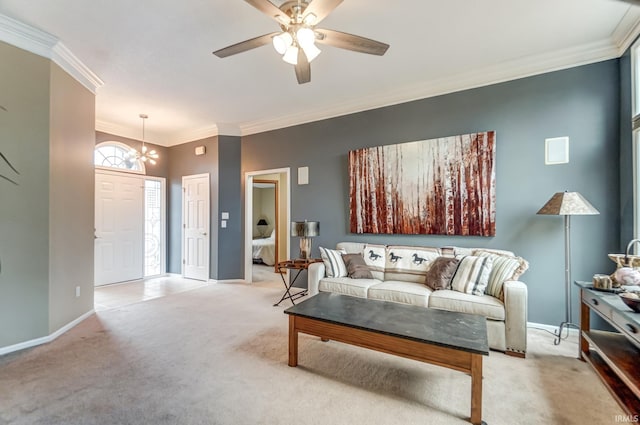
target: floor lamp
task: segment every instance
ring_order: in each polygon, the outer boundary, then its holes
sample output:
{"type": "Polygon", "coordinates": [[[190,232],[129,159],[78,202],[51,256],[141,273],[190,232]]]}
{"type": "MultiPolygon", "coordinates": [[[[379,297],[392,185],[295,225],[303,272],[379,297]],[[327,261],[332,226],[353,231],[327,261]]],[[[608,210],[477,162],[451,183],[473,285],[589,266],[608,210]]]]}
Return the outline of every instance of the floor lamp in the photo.
{"type": "Polygon", "coordinates": [[[568,335],[569,327],[573,327],[579,329],[579,326],[571,322],[571,263],[570,240],[570,217],[573,215],[596,215],[600,212],[592,206],[582,195],[577,192],[557,192],[537,213],[541,215],[560,215],[564,216],[565,224],[564,228],[565,250],[565,298],[566,303],[565,316],[565,321],[561,323],[557,331],[554,344],[559,345],[562,339],[562,332],[565,327],[568,335]]]}

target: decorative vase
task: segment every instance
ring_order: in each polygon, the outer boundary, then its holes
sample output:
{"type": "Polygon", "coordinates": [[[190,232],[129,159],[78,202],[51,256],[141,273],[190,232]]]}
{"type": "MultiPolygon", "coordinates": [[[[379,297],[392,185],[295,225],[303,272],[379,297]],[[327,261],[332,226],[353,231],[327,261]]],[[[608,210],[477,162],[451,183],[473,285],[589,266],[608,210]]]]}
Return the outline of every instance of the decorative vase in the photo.
{"type": "Polygon", "coordinates": [[[619,267],[612,275],[612,280],[620,285],[636,285],[640,284],[640,271],[630,267],[619,267]]]}

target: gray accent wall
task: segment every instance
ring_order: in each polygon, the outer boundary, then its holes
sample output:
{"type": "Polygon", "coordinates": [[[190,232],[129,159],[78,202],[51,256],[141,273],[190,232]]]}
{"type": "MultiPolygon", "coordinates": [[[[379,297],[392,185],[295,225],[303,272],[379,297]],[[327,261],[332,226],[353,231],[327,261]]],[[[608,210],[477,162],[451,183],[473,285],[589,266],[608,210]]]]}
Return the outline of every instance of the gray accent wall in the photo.
{"type": "Polygon", "coordinates": [[[168,206],[168,223],[167,227],[168,243],[168,272],[181,274],[182,250],[182,176],[210,173],[210,213],[211,217],[210,230],[210,278],[215,279],[218,274],[218,213],[219,209],[218,202],[219,185],[218,174],[218,136],[175,146],[169,148],[169,153],[168,206]],[[196,146],[205,146],[206,151],[205,155],[196,156],[194,152],[196,146]]]}
{"type": "Polygon", "coordinates": [[[222,280],[231,279],[242,279],[244,272],[243,231],[241,185],[240,165],[241,161],[241,146],[240,137],[219,135],[219,179],[220,183],[219,198],[219,213],[229,212],[229,219],[226,228],[220,228],[218,235],[218,279],[222,280]]]}
{"type": "MultiPolygon", "coordinates": [[[[617,59],[478,88],[249,136],[242,137],[242,173],[288,166],[292,168],[291,207],[293,220],[319,220],[322,234],[314,240],[314,255],[318,256],[317,246],[333,247],[340,240],[409,245],[483,247],[511,250],[530,261],[530,268],[522,278],[529,286],[529,321],[556,325],[564,319],[564,260],[563,217],[541,216],[535,214],[556,191],[579,191],[600,211],[601,215],[576,217],[572,219],[573,280],[590,280],[594,273],[612,273],[613,265],[606,253],[619,251],[620,243],[619,183],[620,133],[620,68],[617,59]],[[349,188],[347,155],[349,150],[477,132],[496,130],[496,237],[451,237],[432,235],[356,235],[349,232],[349,188]],[[570,164],[544,165],[545,137],[570,137],[570,164]],[[297,186],[296,169],[303,166],[309,166],[309,185],[297,186]]],[[[578,295],[573,289],[574,321],[578,320],[578,295]]],[[[292,254],[299,241],[294,237],[291,242],[292,254]]]]}
{"type": "Polygon", "coordinates": [[[0,42],[0,104],[8,111],[0,110],[0,150],[20,173],[14,173],[4,161],[0,161],[0,174],[14,178],[18,186],[0,178],[0,348],[6,347],[47,336],[93,309],[93,158],[95,111],[94,95],[49,60],[0,42]],[[75,286],[81,287],[81,297],[75,297],[75,286]]]}

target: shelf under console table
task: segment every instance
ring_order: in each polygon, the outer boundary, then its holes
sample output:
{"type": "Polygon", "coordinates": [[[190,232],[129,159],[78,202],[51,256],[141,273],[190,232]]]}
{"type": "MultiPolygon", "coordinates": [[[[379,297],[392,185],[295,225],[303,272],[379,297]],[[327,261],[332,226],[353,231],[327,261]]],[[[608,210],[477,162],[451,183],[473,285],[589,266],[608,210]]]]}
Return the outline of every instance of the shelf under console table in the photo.
{"type": "Polygon", "coordinates": [[[580,338],[580,350],[583,359],[590,364],[596,373],[613,396],[623,408],[628,415],[640,415],[640,368],[638,364],[640,357],[640,313],[636,313],[624,304],[618,294],[594,290],[592,284],[588,282],[575,282],[581,291],[580,338]],[[611,332],[591,329],[590,316],[591,310],[620,332],[611,332]]]}

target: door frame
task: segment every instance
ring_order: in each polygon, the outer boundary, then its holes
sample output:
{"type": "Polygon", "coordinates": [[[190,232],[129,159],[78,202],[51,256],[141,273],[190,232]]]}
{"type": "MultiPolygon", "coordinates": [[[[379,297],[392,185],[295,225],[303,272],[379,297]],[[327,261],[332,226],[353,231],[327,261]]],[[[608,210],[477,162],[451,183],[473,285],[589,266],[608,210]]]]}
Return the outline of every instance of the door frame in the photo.
{"type": "MultiPolygon", "coordinates": [[[[286,192],[286,202],[284,210],[286,217],[286,221],[290,223],[291,211],[291,202],[290,167],[285,168],[271,169],[245,172],[245,189],[244,193],[245,199],[245,216],[244,233],[245,239],[244,244],[245,248],[244,263],[245,261],[244,274],[244,280],[248,283],[252,283],[252,267],[253,263],[252,258],[253,201],[252,191],[254,177],[259,180],[259,176],[270,174],[285,174],[284,182],[279,182],[283,185],[286,192]]],[[[284,243],[287,249],[287,254],[289,251],[289,243],[291,236],[290,225],[285,226],[286,237],[284,243]]],[[[282,199],[278,196],[278,204],[282,203],[282,199]]],[[[279,204],[276,209],[279,209],[279,204]]]]}
{"type": "MultiPolygon", "coordinates": [[[[274,184],[274,208],[275,224],[274,228],[276,229],[275,236],[275,258],[274,271],[277,272],[278,270],[277,264],[279,261],[279,242],[280,236],[279,213],[279,184],[278,180],[262,179],[254,178],[252,184],[252,191],[253,189],[253,184],[258,183],[274,184]]],[[[255,222],[255,217],[253,217],[252,223],[255,222]]],[[[253,202],[253,196],[252,198],[252,204],[253,202]]]]}
{"type": "Polygon", "coordinates": [[[208,242],[207,247],[208,254],[206,258],[207,277],[206,281],[211,280],[210,276],[211,268],[211,182],[209,173],[201,173],[203,174],[198,174],[183,176],[181,180],[182,190],[181,223],[181,275],[184,279],[185,259],[185,210],[186,206],[185,199],[186,190],[185,183],[185,179],[202,178],[207,178],[208,184],[208,202],[207,209],[208,215],[205,222],[208,224],[207,233],[207,238],[208,242]]]}

